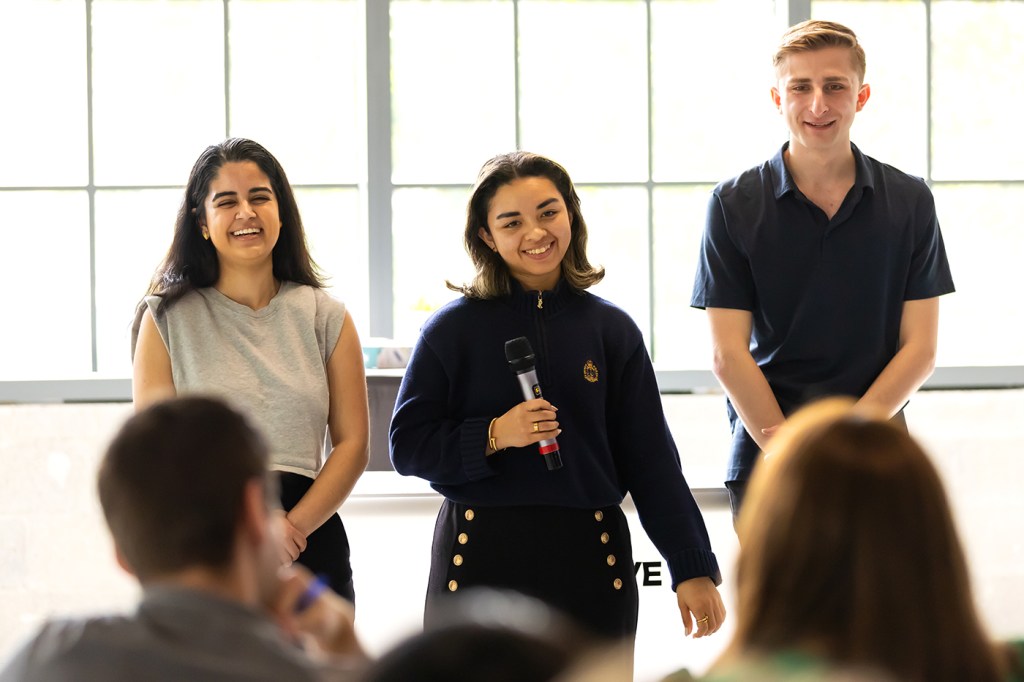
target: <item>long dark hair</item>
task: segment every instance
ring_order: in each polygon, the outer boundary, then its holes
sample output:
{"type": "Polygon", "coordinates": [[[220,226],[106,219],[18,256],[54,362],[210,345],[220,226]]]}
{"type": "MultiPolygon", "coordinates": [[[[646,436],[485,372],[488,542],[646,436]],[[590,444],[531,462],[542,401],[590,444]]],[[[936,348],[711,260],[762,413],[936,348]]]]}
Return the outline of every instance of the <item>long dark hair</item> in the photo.
{"type": "Polygon", "coordinates": [[[494,157],[486,162],[481,169],[467,207],[467,219],[463,242],[477,273],[469,284],[459,285],[447,282],[448,287],[471,298],[492,299],[511,293],[511,273],[500,255],[492,251],[479,235],[480,227],[490,233],[487,217],[491,201],[499,188],[519,178],[542,177],[551,181],[563,197],[571,218],[571,240],[561,264],[562,277],[573,290],[582,291],[603,280],[605,269],[592,267],[586,255],[587,227],[580,210],[580,201],[568,172],[559,164],[548,158],[525,151],[516,151],[494,157]]]}
{"type": "Polygon", "coordinates": [[[243,138],[230,138],[218,144],[207,147],[193,166],[176,219],[172,243],[164,259],[153,276],[146,295],[160,295],[166,305],[194,289],[212,286],[219,278],[219,264],[213,243],[202,239],[201,226],[205,221],[205,201],[211,184],[225,163],[253,161],[269,179],[278,204],[281,227],[279,238],[272,252],[274,278],[317,287],[323,287],[322,275],[309,253],[301,218],[293,192],[284,170],[275,157],[259,143],[243,138]]]}

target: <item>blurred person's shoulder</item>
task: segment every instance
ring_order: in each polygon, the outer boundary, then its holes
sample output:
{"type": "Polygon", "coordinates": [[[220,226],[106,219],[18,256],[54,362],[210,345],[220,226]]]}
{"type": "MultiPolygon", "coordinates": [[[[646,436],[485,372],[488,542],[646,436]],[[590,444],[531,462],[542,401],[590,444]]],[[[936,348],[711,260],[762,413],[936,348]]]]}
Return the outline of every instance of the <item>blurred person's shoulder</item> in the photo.
{"type": "Polygon", "coordinates": [[[838,666],[818,657],[795,651],[788,651],[768,656],[744,656],[716,666],[704,676],[695,676],[685,670],[678,671],[664,678],[661,682],[747,682],[754,679],[763,682],[894,682],[890,676],[875,669],[863,669],[838,666]]]}
{"type": "Polygon", "coordinates": [[[34,635],[17,650],[0,673],[0,682],[58,682],[83,679],[81,665],[90,661],[103,661],[104,642],[115,642],[128,631],[129,620],[126,616],[111,616],[77,619],[56,619],[45,622],[34,635]]]}
{"type": "Polygon", "coordinates": [[[1007,682],[1024,682],[1024,639],[1007,640],[1004,645],[1008,661],[1008,669],[1007,682]]]}
{"type": "MultiPolygon", "coordinates": [[[[207,647],[173,637],[165,642],[153,638],[150,629],[133,616],[104,616],[84,619],[57,619],[46,622],[11,658],[0,671],[0,682],[78,682],[97,680],[108,682],[169,682],[174,680],[233,682],[286,679],[296,682],[348,682],[357,679],[363,665],[362,661],[330,657],[313,657],[277,638],[240,637],[248,656],[238,659],[233,645],[220,643],[224,650],[219,653],[207,647]]],[[[211,620],[219,620],[218,614],[212,613],[211,620]]],[[[216,649],[219,645],[209,642],[216,649]]]]}

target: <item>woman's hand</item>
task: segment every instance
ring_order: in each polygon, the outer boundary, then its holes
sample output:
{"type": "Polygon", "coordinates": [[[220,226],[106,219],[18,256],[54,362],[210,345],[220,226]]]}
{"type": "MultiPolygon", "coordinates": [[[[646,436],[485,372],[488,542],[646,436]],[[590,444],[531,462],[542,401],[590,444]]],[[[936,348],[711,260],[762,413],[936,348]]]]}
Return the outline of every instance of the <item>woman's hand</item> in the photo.
{"type": "Polygon", "coordinates": [[[677,600],[681,616],[683,620],[686,635],[690,635],[692,629],[694,639],[710,635],[719,629],[724,621],[726,613],[723,601],[716,587],[711,579],[707,577],[700,577],[681,582],[676,587],[677,600]]]}
{"type": "Polygon", "coordinates": [[[295,527],[289,519],[285,512],[279,511],[278,518],[281,542],[279,546],[279,555],[284,566],[290,566],[306,548],[307,542],[305,534],[295,527]]]}
{"type": "Polygon", "coordinates": [[[553,438],[562,433],[556,418],[557,408],[543,398],[521,402],[496,420],[491,427],[490,435],[493,437],[498,450],[510,447],[522,447],[537,443],[543,440],[553,438]]]}

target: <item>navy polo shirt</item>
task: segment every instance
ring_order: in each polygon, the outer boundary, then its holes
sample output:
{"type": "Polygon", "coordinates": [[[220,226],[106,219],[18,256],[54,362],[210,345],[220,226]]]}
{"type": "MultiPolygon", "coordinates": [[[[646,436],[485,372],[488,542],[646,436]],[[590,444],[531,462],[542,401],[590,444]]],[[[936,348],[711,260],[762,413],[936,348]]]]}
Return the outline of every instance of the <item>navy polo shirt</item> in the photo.
{"type": "MultiPolygon", "coordinates": [[[[728,308],[752,311],[751,353],[766,377],[782,409],[787,415],[810,400],[829,395],[861,396],[897,352],[903,301],[929,298],[952,292],[954,288],[931,192],[924,182],[867,156],[851,144],[856,164],[856,181],[832,220],[799,191],[782,158],[788,143],[769,161],[715,187],[710,199],[691,305],[698,308],[728,308]]],[[[759,450],[728,406],[735,433],[728,480],[747,478],[759,450]]]]}

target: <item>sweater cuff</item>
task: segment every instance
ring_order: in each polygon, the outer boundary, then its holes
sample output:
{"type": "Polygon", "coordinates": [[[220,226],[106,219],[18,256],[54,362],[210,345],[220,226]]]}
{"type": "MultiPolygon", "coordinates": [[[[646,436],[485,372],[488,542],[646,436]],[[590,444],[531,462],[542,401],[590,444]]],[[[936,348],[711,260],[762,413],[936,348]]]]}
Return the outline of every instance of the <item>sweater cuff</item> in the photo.
{"type": "Polygon", "coordinates": [[[485,452],[487,441],[487,431],[489,420],[471,419],[463,422],[460,447],[462,458],[463,468],[469,480],[474,481],[492,477],[495,473],[487,459],[485,452]]]}
{"type": "Polygon", "coordinates": [[[672,579],[670,588],[674,591],[678,584],[687,580],[700,577],[709,577],[717,587],[722,581],[721,574],[716,557],[712,551],[701,549],[692,549],[677,552],[665,558],[672,579]]]}

